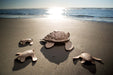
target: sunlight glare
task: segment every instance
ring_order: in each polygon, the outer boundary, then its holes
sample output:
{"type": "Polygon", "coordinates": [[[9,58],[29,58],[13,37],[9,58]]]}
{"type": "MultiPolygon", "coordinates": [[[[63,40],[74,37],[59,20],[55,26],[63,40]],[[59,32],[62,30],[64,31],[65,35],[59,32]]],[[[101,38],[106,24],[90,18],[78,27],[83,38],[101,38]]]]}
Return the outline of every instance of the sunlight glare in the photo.
{"type": "Polygon", "coordinates": [[[63,18],[64,8],[52,8],[48,9],[47,13],[49,14],[48,17],[48,18],[55,19],[59,19],[63,18]]]}

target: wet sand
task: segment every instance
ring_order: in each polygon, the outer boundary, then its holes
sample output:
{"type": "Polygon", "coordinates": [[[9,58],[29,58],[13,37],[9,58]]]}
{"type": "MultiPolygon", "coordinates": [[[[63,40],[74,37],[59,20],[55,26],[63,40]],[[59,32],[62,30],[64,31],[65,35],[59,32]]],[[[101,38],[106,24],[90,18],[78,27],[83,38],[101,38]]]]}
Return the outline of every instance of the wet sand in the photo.
{"type": "Polygon", "coordinates": [[[113,59],[112,61],[113,53],[113,23],[92,22],[86,21],[80,21],[67,19],[63,20],[37,19],[0,19],[0,42],[1,40],[0,47],[0,75],[93,75],[91,74],[98,75],[113,75],[113,59]],[[71,36],[71,40],[74,46],[74,49],[70,52],[66,52],[64,46],[65,45],[56,45],[52,48],[50,49],[45,49],[45,48],[40,41],[45,35],[55,30],[59,30],[67,32],[70,32],[71,36]],[[104,64],[97,62],[96,61],[96,65],[82,65],[78,59],[78,61],[74,61],[73,62],[72,57],[79,55],[82,52],[87,52],[91,54],[96,57],[98,57],[102,59],[104,64]],[[21,63],[14,58],[18,57],[14,55],[18,52],[22,52],[29,49],[34,49],[37,57],[39,57],[38,58],[37,62],[32,62],[30,58],[26,59],[27,60],[23,63],[21,63]],[[25,38],[33,38],[34,44],[31,46],[20,47],[18,44],[19,40],[25,38]]]}

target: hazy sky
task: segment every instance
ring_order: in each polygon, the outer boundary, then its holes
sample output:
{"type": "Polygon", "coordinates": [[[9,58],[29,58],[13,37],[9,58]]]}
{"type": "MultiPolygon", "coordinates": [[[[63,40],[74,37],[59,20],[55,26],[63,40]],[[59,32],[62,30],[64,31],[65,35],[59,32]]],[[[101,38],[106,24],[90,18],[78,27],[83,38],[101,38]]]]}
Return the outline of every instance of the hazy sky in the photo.
{"type": "Polygon", "coordinates": [[[43,8],[58,7],[108,7],[113,8],[113,0],[0,0],[0,9],[7,8],[5,9],[10,8],[43,8]]]}

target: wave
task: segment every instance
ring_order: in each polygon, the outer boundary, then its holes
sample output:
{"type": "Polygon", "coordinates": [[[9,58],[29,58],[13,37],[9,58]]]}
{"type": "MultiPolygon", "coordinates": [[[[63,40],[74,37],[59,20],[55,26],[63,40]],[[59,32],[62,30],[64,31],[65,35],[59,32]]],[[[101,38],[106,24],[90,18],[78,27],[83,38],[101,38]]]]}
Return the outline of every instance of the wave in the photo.
{"type": "Polygon", "coordinates": [[[113,18],[113,17],[98,17],[101,18],[113,18]]]}
{"type": "Polygon", "coordinates": [[[20,13],[22,12],[18,13],[20,12],[13,13],[11,12],[12,13],[8,12],[2,12],[4,13],[0,12],[0,15],[42,15],[47,13],[22,13],[24,12],[20,13]]]}
{"type": "Polygon", "coordinates": [[[85,18],[113,18],[113,17],[107,17],[101,16],[97,16],[85,15],[68,15],[68,16],[72,17],[85,18]]]}
{"type": "Polygon", "coordinates": [[[85,15],[70,15],[68,16],[77,17],[93,17],[95,16],[85,15]]]}
{"type": "Polygon", "coordinates": [[[2,10],[1,8],[0,13],[0,15],[41,15],[46,14],[46,11],[48,10],[44,9],[6,9],[2,10]]]}

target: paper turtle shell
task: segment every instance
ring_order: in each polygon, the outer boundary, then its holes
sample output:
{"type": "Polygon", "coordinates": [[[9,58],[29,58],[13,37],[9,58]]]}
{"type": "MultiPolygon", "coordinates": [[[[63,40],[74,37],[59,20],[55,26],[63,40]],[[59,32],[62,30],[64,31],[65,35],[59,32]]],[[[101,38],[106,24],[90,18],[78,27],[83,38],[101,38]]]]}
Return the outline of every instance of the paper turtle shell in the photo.
{"type": "Polygon", "coordinates": [[[72,50],[73,48],[72,41],[71,43],[69,36],[70,38],[70,33],[68,33],[70,32],[66,33],[62,31],[54,31],[45,36],[42,40],[44,40],[46,42],[45,46],[46,48],[50,48],[54,46],[55,43],[65,43],[65,49],[68,50],[72,50]]]}
{"type": "Polygon", "coordinates": [[[81,54],[75,57],[72,58],[75,59],[80,59],[81,58],[82,59],[81,62],[82,63],[88,62],[86,61],[93,63],[91,64],[95,64],[95,60],[98,61],[100,61],[101,63],[102,59],[92,56],[88,53],[81,53],[81,54]]]}
{"type": "Polygon", "coordinates": [[[19,44],[22,45],[26,45],[27,44],[32,45],[33,43],[33,39],[31,38],[25,38],[27,39],[23,39],[19,41],[19,44]]]}

